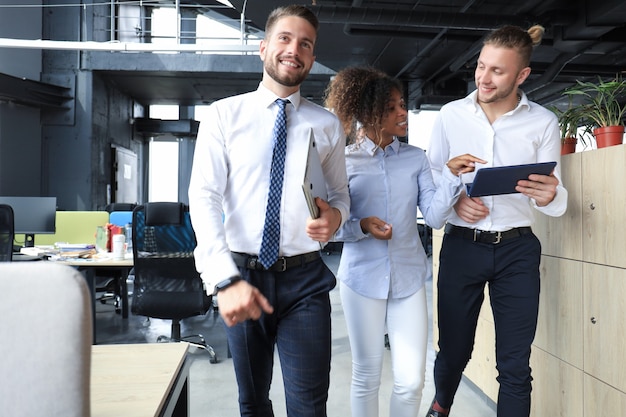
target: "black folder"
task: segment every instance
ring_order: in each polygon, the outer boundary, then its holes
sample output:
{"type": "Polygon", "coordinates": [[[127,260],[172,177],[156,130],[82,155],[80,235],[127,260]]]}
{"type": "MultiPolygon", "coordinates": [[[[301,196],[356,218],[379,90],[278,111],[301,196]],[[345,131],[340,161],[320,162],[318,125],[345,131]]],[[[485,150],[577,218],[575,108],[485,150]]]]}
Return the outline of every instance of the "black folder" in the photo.
{"type": "Polygon", "coordinates": [[[534,174],[549,175],[553,170],[556,165],[556,161],[548,162],[518,165],[484,168],[477,170],[473,182],[466,185],[467,196],[476,197],[507,194],[518,193],[515,189],[518,181],[528,179],[529,175],[534,174]]]}

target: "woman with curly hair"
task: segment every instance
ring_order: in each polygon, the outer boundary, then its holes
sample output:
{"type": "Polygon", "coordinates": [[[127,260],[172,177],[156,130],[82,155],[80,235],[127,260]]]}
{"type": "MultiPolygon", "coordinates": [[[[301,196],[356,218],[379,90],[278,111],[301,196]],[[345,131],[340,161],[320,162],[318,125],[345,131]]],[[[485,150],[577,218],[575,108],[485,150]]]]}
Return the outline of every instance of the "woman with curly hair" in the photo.
{"type": "Polygon", "coordinates": [[[424,284],[428,273],[427,258],[420,240],[416,223],[416,208],[420,209],[427,223],[434,228],[440,228],[461,191],[460,173],[473,171],[475,162],[485,162],[468,154],[451,159],[440,188],[434,187],[429,163],[423,150],[399,141],[398,137],[407,136],[408,118],[401,83],[375,68],[354,67],[341,70],[329,84],[326,93],[326,106],[338,116],[349,139],[346,149],[346,161],[351,201],[350,217],[336,235],[336,240],[344,242],[338,273],[340,291],[352,352],[351,410],[354,417],[376,417],[379,413],[378,397],[384,349],[383,338],[386,329],[389,336],[394,384],[390,402],[389,415],[396,417],[415,417],[419,409],[424,382],[428,323],[424,284]]]}

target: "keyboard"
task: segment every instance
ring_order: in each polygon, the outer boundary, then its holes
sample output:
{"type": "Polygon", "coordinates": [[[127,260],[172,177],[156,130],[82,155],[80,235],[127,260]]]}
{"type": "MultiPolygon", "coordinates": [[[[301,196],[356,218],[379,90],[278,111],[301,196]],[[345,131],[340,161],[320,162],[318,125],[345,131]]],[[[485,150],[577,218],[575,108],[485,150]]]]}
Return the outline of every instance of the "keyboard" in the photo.
{"type": "Polygon", "coordinates": [[[38,256],[27,255],[19,252],[13,252],[12,255],[12,261],[39,261],[43,259],[42,257],[38,256]]]}

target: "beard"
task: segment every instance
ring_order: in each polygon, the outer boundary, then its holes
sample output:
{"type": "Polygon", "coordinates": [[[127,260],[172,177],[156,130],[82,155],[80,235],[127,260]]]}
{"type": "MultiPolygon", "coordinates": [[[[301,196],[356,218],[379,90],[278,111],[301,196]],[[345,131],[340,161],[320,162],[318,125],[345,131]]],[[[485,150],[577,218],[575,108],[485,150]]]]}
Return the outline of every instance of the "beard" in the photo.
{"type": "Polygon", "coordinates": [[[505,88],[496,89],[490,96],[486,97],[481,94],[481,89],[478,90],[477,99],[479,102],[488,104],[500,101],[505,99],[511,95],[515,91],[516,87],[515,83],[505,88]]]}
{"type": "MultiPolygon", "coordinates": [[[[308,75],[309,71],[305,70],[297,74],[289,75],[285,75],[280,73],[278,66],[282,64],[279,63],[279,57],[275,60],[264,60],[264,68],[267,73],[273,80],[282,85],[289,87],[294,87],[302,84],[308,75]]],[[[302,65],[299,61],[298,63],[302,65]]]]}

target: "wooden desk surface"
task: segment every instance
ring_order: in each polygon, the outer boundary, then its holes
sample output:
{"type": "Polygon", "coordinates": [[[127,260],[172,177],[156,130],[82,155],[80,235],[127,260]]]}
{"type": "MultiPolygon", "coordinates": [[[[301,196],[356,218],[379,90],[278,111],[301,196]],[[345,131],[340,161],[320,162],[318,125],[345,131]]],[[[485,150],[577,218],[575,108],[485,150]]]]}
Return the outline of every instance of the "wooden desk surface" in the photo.
{"type": "Polygon", "coordinates": [[[123,260],[114,260],[111,258],[78,259],[72,259],[68,258],[64,260],[60,260],[54,261],[60,263],[76,267],[128,267],[133,268],[133,260],[132,255],[130,258],[126,258],[123,260]]]}
{"type": "MultiPolygon", "coordinates": [[[[188,374],[188,366],[184,366],[189,344],[181,342],[176,343],[127,344],[119,345],[92,345],[91,382],[91,417],[150,417],[159,415],[180,372],[188,374]]],[[[187,379],[188,375],[180,375],[187,379]]]]}

